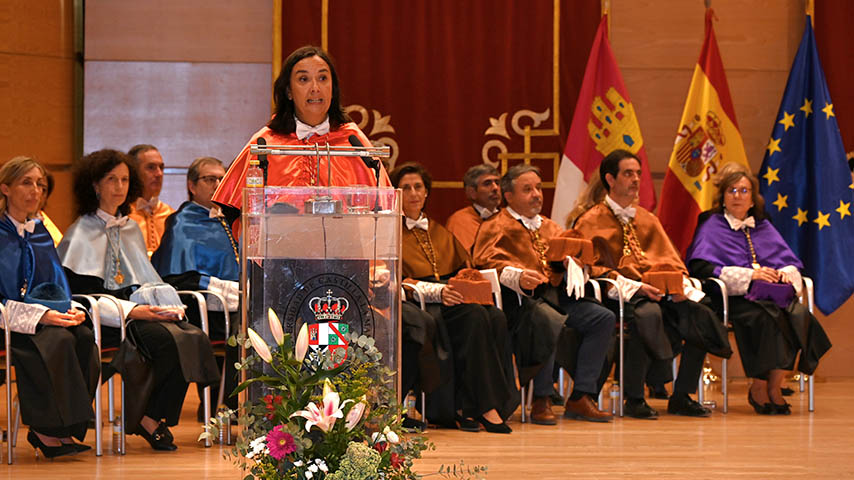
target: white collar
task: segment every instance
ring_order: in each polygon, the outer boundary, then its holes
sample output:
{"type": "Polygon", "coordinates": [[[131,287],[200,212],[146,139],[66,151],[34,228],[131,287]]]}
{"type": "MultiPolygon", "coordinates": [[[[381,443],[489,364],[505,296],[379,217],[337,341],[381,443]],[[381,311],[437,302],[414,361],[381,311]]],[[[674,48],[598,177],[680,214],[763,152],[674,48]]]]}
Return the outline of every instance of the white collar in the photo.
{"type": "Polygon", "coordinates": [[[509,206],[507,206],[507,212],[515,219],[520,220],[527,229],[532,231],[537,230],[541,227],[543,220],[541,216],[537,214],[534,218],[525,217],[518,213],[509,206]]]}
{"type": "Polygon", "coordinates": [[[209,212],[209,218],[218,218],[224,216],[220,208],[215,204],[210,208],[203,205],[195,201],[193,201],[194,204],[204,209],[209,212]]]}
{"type": "Polygon", "coordinates": [[[625,208],[620,205],[615,201],[608,195],[606,195],[605,200],[607,204],[612,210],[619,220],[623,223],[628,223],[634,218],[636,214],[636,210],[633,206],[625,207],[625,208]]]}
{"type": "Polygon", "coordinates": [[[105,228],[110,228],[116,226],[120,227],[125,225],[128,220],[128,216],[114,216],[98,208],[95,213],[96,216],[101,219],[105,222],[106,226],[105,228]]]}
{"type": "Polygon", "coordinates": [[[746,227],[751,228],[755,228],[756,223],[753,216],[747,216],[744,220],[740,220],[736,218],[727,212],[724,212],[724,216],[732,230],[738,231],[742,230],[746,227]]]}
{"type": "Polygon", "coordinates": [[[324,135],[328,133],[330,129],[329,117],[327,116],[323,122],[316,126],[309,125],[299,120],[295,114],[294,118],[296,126],[296,134],[298,139],[301,140],[307,139],[314,135],[324,135]]]}
{"type": "Polygon", "coordinates": [[[490,210],[475,203],[472,204],[478,214],[480,215],[481,219],[485,220],[497,213],[499,209],[497,208],[490,210]]]}
{"type": "Polygon", "coordinates": [[[428,232],[429,222],[426,216],[422,213],[418,220],[413,220],[408,217],[405,217],[405,223],[408,230],[411,230],[416,227],[428,232]]]}
{"type": "Polygon", "coordinates": [[[142,197],[139,197],[136,202],[136,206],[137,210],[143,210],[149,214],[153,214],[153,213],[160,203],[159,198],[156,196],[151,198],[151,200],[146,200],[142,197]]]}
{"type": "Polygon", "coordinates": [[[7,213],[6,215],[16,228],[18,235],[23,239],[25,235],[25,231],[31,234],[34,232],[35,223],[35,219],[27,219],[24,223],[19,222],[7,213]]]}

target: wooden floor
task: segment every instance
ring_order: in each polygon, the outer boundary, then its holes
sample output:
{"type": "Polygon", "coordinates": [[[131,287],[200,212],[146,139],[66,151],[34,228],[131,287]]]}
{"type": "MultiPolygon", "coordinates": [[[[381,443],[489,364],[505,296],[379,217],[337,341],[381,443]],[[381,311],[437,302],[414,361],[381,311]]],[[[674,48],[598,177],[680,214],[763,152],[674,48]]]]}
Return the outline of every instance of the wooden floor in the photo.
{"type": "MultiPolygon", "coordinates": [[[[453,430],[429,430],[427,435],[437,448],[417,464],[422,473],[435,472],[441,464],[455,463],[462,459],[469,465],[484,464],[489,466],[489,479],[546,479],[622,477],[639,478],[833,478],[854,476],[854,420],[851,407],[854,396],[854,379],[824,381],[817,384],[817,412],[808,413],[806,393],[789,397],[794,413],[788,417],[762,417],[755,415],[746,404],[746,381],[732,382],[729,413],[725,415],[718,410],[708,419],[692,419],[663,415],[657,422],[621,418],[610,424],[597,424],[561,419],[556,427],[519,424],[518,412],[510,424],[515,431],[510,435],[462,432],[453,430]]],[[[113,455],[110,444],[104,456],[98,459],[92,452],[53,461],[35,457],[22,428],[12,467],[3,462],[0,466],[0,477],[19,480],[51,478],[144,479],[198,478],[203,479],[242,479],[243,475],[222,458],[219,445],[206,449],[196,441],[200,427],[194,420],[197,401],[195,393],[190,392],[185,405],[181,424],[174,431],[179,450],[171,453],[153,452],[140,437],[128,436],[128,451],[126,456],[113,455]]],[[[665,401],[650,402],[662,412],[666,410],[665,401]]],[[[709,398],[720,401],[718,392],[710,392],[709,398]]],[[[94,444],[94,433],[90,432],[87,443],[94,444]]]]}

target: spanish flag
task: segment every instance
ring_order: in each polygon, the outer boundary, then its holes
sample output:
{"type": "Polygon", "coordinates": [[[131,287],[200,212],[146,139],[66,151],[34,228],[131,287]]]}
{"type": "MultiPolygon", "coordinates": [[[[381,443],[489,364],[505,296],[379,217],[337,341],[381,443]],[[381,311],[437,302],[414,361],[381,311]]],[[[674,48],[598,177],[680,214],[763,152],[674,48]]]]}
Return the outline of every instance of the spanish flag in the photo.
{"type": "Polygon", "coordinates": [[[551,218],[560,225],[564,225],[579,195],[586,187],[591,175],[598,175],[598,168],[603,158],[615,149],[627,150],[638,156],[642,164],[641,189],[639,193],[640,205],[652,211],[656,205],[655,193],[638,121],[608,39],[607,26],[607,15],[603,15],[591,49],[557,179],[551,218]]]}
{"type": "Polygon", "coordinates": [[[748,165],[713,27],[714,11],[710,8],[706,10],[705,25],[705,40],[696,66],[671,155],[662,190],[662,202],[659,215],[662,224],[676,248],[684,255],[691,242],[699,213],[711,208],[715,191],[712,179],[725,163],[736,162],[748,165]]]}

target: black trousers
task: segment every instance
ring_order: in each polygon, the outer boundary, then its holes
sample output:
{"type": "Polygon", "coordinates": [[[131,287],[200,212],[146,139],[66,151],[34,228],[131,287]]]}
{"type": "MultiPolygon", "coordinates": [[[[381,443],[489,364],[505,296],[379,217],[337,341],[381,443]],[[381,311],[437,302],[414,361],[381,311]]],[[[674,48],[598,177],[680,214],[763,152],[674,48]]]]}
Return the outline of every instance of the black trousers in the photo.
{"type": "Polygon", "coordinates": [[[703,304],[687,300],[680,302],[674,302],[667,300],[656,302],[636,296],[632,301],[633,307],[630,311],[628,336],[625,341],[625,365],[624,392],[627,397],[633,399],[642,399],[644,395],[644,382],[654,362],[658,364],[657,371],[666,368],[664,362],[669,362],[676,355],[681,355],[677,377],[674,387],[674,392],[692,394],[696,392],[704,361],[707,352],[700,342],[686,341],[686,337],[691,338],[680,331],[688,324],[709,324],[720,323],[713,311],[703,304]],[[659,337],[663,331],[669,341],[670,358],[666,355],[667,346],[650,340],[659,337]],[[692,320],[680,322],[680,318],[692,320]]]}

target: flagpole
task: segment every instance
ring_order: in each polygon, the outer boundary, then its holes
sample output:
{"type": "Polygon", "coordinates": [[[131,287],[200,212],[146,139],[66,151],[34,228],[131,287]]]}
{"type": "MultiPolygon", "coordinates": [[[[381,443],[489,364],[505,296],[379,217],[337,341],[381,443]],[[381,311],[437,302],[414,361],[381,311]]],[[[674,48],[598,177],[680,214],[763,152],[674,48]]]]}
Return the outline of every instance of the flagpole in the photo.
{"type": "Polygon", "coordinates": [[[607,16],[607,36],[610,41],[611,37],[610,38],[611,27],[610,2],[611,0],[600,0],[601,10],[601,16],[607,16]]]}
{"type": "Polygon", "coordinates": [[[805,11],[806,15],[810,16],[811,24],[814,28],[814,0],[807,0],[805,6],[805,11]]]}

